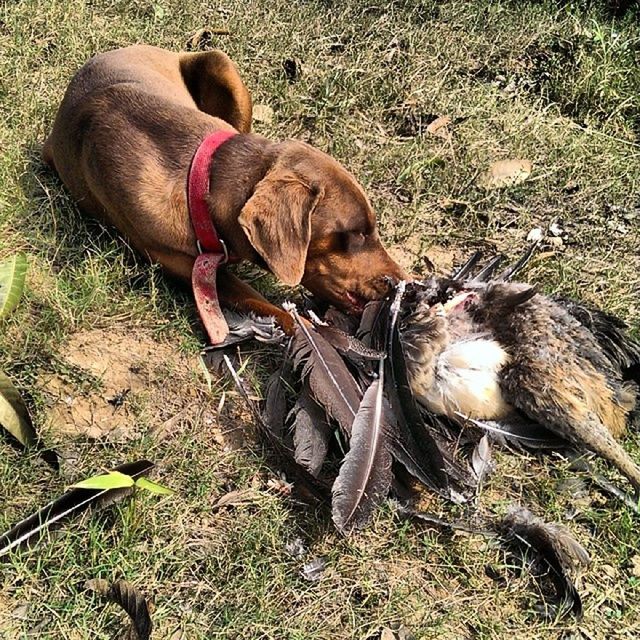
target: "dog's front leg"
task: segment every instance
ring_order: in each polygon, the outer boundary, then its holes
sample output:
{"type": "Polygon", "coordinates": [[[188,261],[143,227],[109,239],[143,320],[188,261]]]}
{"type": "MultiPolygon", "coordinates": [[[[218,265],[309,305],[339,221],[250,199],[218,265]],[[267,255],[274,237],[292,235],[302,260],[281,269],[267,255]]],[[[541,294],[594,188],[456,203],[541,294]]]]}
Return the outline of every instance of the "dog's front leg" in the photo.
{"type": "Polygon", "coordinates": [[[252,312],[259,316],[273,316],[287,335],[292,335],[294,331],[294,322],[290,314],[266,300],[260,293],[228,271],[223,270],[219,273],[218,282],[218,292],[221,306],[245,312],[252,312]]]}

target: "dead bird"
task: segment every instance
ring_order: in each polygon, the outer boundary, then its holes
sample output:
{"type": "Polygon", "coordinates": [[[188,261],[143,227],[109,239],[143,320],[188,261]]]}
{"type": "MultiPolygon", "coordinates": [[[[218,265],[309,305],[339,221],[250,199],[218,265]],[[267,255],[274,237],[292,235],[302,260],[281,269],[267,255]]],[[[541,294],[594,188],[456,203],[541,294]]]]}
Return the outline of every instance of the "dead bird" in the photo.
{"type": "Polygon", "coordinates": [[[638,401],[638,384],[640,380],[640,345],[626,334],[620,320],[573,302],[547,297],[528,284],[507,282],[510,273],[489,281],[484,277],[433,278],[408,285],[400,320],[401,341],[405,352],[410,385],[418,401],[431,412],[461,422],[467,420],[504,424],[526,421],[540,425],[582,450],[587,449],[605,458],[630,480],[636,491],[640,493],[640,469],[616,439],[622,436],[638,401]]]}

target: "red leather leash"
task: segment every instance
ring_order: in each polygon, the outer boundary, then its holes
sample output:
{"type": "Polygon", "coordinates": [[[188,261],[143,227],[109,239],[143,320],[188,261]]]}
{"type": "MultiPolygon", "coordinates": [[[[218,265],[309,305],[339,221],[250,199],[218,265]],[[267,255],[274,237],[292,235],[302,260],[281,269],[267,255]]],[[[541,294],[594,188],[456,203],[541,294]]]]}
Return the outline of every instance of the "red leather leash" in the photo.
{"type": "Polygon", "coordinates": [[[228,334],[229,329],[220,307],[216,285],[217,269],[228,262],[230,258],[226,245],[216,232],[206,200],[206,196],[209,192],[211,166],[215,153],[222,144],[238,133],[221,130],[208,135],[201,143],[195,153],[190,166],[188,177],[188,207],[192,225],[196,235],[199,254],[194,263],[192,274],[192,285],[197,308],[212,345],[221,344],[228,334]]]}

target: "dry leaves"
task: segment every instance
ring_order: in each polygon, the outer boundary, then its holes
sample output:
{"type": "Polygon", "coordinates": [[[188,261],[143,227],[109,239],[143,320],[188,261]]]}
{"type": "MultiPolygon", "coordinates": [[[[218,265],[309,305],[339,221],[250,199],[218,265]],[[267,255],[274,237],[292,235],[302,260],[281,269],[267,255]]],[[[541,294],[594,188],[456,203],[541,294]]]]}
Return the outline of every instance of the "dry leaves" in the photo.
{"type": "Polygon", "coordinates": [[[253,107],[253,120],[260,123],[268,124],[273,121],[274,113],[273,109],[267,105],[263,104],[254,104],[253,107]]]}
{"type": "Polygon", "coordinates": [[[448,116],[440,116],[434,120],[427,126],[426,131],[430,134],[441,138],[447,140],[449,140],[451,136],[451,133],[449,129],[449,125],[451,124],[451,118],[448,116]]]}
{"type": "Polygon", "coordinates": [[[246,504],[255,503],[260,497],[260,493],[253,489],[244,489],[240,490],[235,490],[221,496],[212,506],[212,511],[225,507],[231,507],[246,504]]]}
{"type": "Polygon", "coordinates": [[[511,160],[501,160],[493,163],[486,172],[480,175],[478,179],[478,186],[484,189],[488,190],[504,188],[516,185],[522,183],[528,178],[532,171],[532,164],[529,160],[523,159],[513,159],[511,160]]]}

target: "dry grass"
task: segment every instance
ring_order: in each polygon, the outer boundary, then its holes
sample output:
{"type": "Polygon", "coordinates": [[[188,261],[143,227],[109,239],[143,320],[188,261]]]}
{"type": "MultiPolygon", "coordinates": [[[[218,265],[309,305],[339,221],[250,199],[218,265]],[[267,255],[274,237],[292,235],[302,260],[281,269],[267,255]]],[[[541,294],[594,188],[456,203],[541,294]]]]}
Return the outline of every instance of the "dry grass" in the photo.
{"type": "MultiPolygon", "coordinates": [[[[16,554],[2,568],[0,587],[0,638],[109,638],[119,626],[118,616],[82,589],[85,579],[127,577],[155,599],[156,638],[375,638],[383,626],[404,623],[417,638],[633,638],[639,636],[640,580],[631,570],[638,553],[637,522],[627,510],[597,494],[561,491],[562,481],[572,475],[556,461],[501,455],[499,470],[485,490],[482,502],[498,512],[518,499],[550,518],[566,522],[595,558],[579,585],[585,604],[585,621],[543,621],[535,611],[536,587],[495,544],[463,536],[446,537],[397,520],[383,510],[371,528],[348,542],[335,535],[326,512],[292,504],[272,489],[274,474],[254,444],[249,418],[225,381],[216,379],[210,391],[195,362],[201,337],[190,297],[137,258],[119,236],[80,216],[60,183],[39,161],[38,152],[70,75],[94,52],[139,41],[179,49],[202,26],[229,29],[211,43],[231,53],[258,102],[274,108],[274,121],[255,125],[257,131],[274,138],[295,137],[309,141],[341,159],[365,184],[379,216],[383,236],[406,265],[424,269],[423,254],[444,268],[477,247],[518,255],[531,228],[558,221],[568,234],[562,247],[547,247],[528,270],[527,278],[551,290],[577,295],[619,314],[637,328],[640,317],[640,170],[637,9],[615,18],[598,2],[399,1],[387,3],[264,0],[230,1],[221,5],[175,0],[24,0],[0,5],[0,140],[0,257],[23,248],[31,259],[26,300],[2,330],[0,365],[13,376],[27,396],[44,439],[66,456],[61,476],[55,476],[38,461],[0,442],[0,530],[57,494],[77,478],[144,455],[158,462],[158,479],[178,490],[173,498],[142,497],[135,519],[123,504],[69,526],[31,551],[16,554]],[[112,394],[114,380],[75,358],[79,339],[98,330],[109,358],[120,344],[124,366],[134,365],[124,335],[162,347],[147,356],[149,376],[114,409],[121,431],[96,438],[70,437],[55,408],[50,379],[62,380],[66,394],[80,402],[97,402],[112,394]],[[508,190],[485,192],[476,185],[477,178],[495,159],[531,159],[535,168],[529,180],[508,190]],[[253,500],[231,508],[213,509],[217,497],[235,489],[254,488],[253,500]],[[325,556],[329,567],[319,583],[307,582],[299,575],[304,561],[325,556]],[[428,134],[425,126],[438,114],[452,117],[450,141],[428,134]],[[286,544],[299,536],[309,552],[302,560],[286,553],[286,544]],[[288,79],[283,61],[293,59],[300,74],[288,79]],[[487,578],[487,565],[501,580],[487,578]]],[[[261,353],[244,354],[257,380],[266,365],[261,353]]],[[[270,292],[271,280],[248,268],[248,277],[270,292]]],[[[638,451],[636,436],[627,443],[638,451]]]]}

